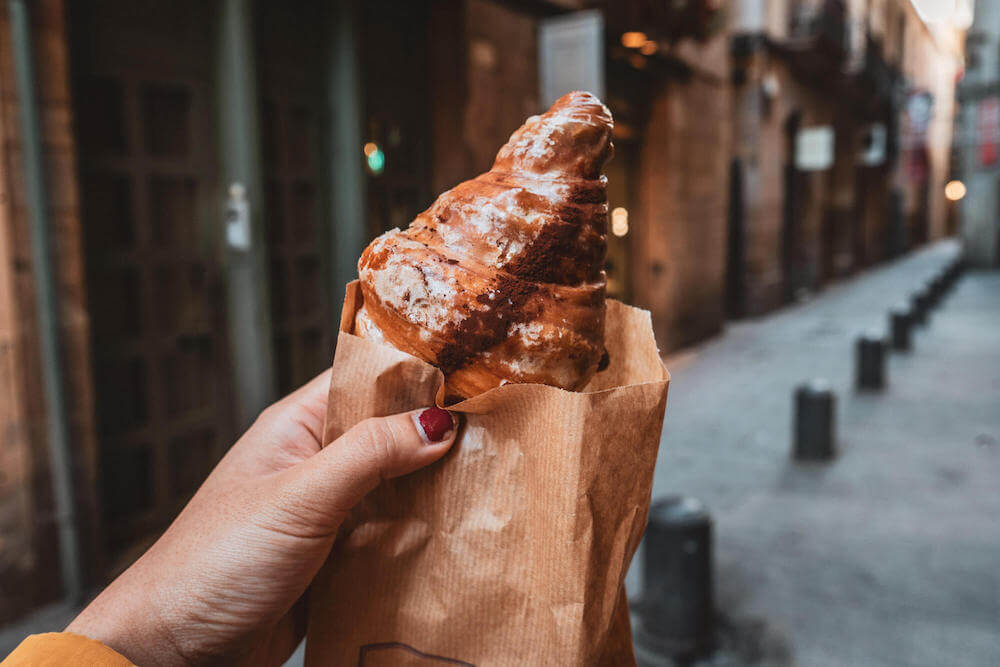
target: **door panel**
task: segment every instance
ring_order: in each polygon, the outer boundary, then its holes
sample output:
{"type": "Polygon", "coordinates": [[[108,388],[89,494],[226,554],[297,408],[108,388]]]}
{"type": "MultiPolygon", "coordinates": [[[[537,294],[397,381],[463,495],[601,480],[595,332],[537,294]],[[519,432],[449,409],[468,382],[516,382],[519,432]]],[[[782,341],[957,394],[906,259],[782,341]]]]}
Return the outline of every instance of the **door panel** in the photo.
{"type": "Polygon", "coordinates": [[[261,132],[269,245],[272,319],[275,333],[274,347],[279,392],[284,395],[312,378],[332,362],[333,334],[331,304],[337,300],[330,294],[329,239],[329,220],[334,220],[325,186],[328,176],[324,169],[325,128],[328,124],[323,73],[330,20],[326,3],[313,1],[290,4],[269,0],[257,3],[257,46],[261,104],[261,132]]]}
{"type": "Polygon", "coordinates": [[[233,436],[221,277],[213,242],[217,215],[216,162],[212,125],[211,89],[213,20],[212,2],[73,2],[71,21],[74,56],[74,99],[78,125],[89,304],[92,318],[105,542],[112,560],[154,537],[171,519],[230,444],[233,436]]]}

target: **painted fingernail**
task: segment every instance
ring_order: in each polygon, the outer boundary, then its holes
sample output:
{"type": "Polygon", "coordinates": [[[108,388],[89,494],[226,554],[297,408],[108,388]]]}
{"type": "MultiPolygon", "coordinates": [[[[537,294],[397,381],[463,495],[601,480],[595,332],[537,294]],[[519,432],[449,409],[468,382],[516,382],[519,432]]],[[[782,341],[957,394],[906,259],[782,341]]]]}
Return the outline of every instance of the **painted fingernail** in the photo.
{"type": "Polygon", "coordinates": [[[443,409],[435,407],[431,407],[422,411],[418,416],[416,420],[425,439],[429,443],[435,443],[443,441],[448,437],[455,426],[454,420],[449,412],[443,409]]]}

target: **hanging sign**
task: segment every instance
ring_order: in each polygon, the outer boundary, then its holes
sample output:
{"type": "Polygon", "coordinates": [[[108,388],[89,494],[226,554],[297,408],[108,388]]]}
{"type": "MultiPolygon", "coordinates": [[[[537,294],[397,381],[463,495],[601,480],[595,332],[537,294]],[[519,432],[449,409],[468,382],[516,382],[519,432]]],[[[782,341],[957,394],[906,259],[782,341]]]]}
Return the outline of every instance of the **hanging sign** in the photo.
{"type": "Polygon", "coordinates": [[[977,149],[980,165],[985,166],[992,166],[998,162],[998,144],[1000,144],[1000,97],[988,97],[978,102],[976,117],[977,149]]]}
{"type": "Polygon", "coordinates": [[[867,128],[863,137],[862,146],[857,159],[858,163],[867,166],[875,166],[884,163],[886,157],[887,147],[887,129],[884,123],[874,123],[867,128]]]}

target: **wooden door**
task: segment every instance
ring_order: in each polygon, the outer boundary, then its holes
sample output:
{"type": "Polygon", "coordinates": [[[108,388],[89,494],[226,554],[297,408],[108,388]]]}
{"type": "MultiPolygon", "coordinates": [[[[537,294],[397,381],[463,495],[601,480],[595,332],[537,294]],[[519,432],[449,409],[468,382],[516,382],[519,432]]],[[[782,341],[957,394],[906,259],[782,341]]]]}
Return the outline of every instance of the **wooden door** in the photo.
{"type": "MultiPolygon", "coordinates": [[[[420,2],[401,3],[390,0],[369,0],[360,4],[360,62],[364,85],[365,141],[376,144],[384,154],[384,164],[381,170],[368,169],[366,182],[368,229],[372,237],[395,227],[404,228],[435,199],[429,188],[430,118],[428,113],[430,96],[430,68],[427,60],[429,4],[420,2]]],[[[438,35],[439,40],[455,37],[438,35]]],[[[448,85],[462,85],[456,81],[448,85]]]]}
{"type": "Polygon", "coordinates": [[[217,260],[218,201],[212,96],[214,5],[193,0],[73,2],[70,28],[74,55],[74,99],[79,147],[89,306],[92,320],[100,460],[99,471],[105,545],[111,560],[122,566],[165,527],[233,440],[221,270],[217,260]]]}
{"type": "Polygon", "coordinates": [[[342,295],[330,295],[331,271],[329,257],[331,221],[336,220],[336,212],[331,210],[327,187],[326,152],[328,119],[325,76],[330,21],[327,3],[307,0],[293,4],[264,0],[257,3],[257,50],[261,105],[261,137],[270,265],[271,303],[278,390],[284,395],[313,377],[331,364],[333,343],[331,304],[339,306],[342,295]]]}

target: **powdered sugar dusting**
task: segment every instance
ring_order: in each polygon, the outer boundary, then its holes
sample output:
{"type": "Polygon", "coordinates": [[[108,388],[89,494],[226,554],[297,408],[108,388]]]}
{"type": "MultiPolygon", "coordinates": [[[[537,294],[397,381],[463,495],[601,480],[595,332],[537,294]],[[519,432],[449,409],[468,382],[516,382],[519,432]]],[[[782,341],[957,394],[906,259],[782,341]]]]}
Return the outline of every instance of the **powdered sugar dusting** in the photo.
{"type": "Polygon", "coordinates": [[[518,160],[537,162],[553,158],[555,154],[555,149],[558,143],[557,136],[564,131],[566,124],[580,121],[579,113],[574,107],[566,106],[558,110],[541,116],[531,116],[515,134],[509,143],[502,148],[498,156],[504,158],[511,157],[518,160]]]}
{"type": "Polygon", "coordinates": [[[395,236],[396,252],[389,253],[384,264],[375,269],[365,267],[360,270],[360,278],[371,286],[382,301],[409,321],[427,328],[437,330],[454,321],[456,315],[453,306],[459,290],[456,279],[443,271],[439,265],[434,263],[414,264],[414,258],[407,253],[398,251],[405,249],[428,252],[423,245],[408,239],[396,230],[383,235],[374,243],[384,243],[386,238],[395,236]]]}
{"type": "Polygon", "coordinates": [[[510,337],[516,337],[520,338],[525,347],[531,347],[539,345],[541,342],[543,330],[543,325],[539,322],[516,323],[509,332],[510,337]]]}
{"type": "Polygon", "coordinates": [[[564,96],[543,115],[530,117],[511,137],[508,143],[499,150],[494,167],[516,173],[548,179],[595,177],[612,152],[610,138],[613,122],[609,111],[598,99],[589,93],[573,92],[564,96]],[[588,151],[566,151],[567,146],[578,147],[586,144],[588,151]]]}
{"type": "Polygon", "coordinates": [[[479,261],[496,268],[506,265],[523,250],[545,223],[545,213],[537,208],[526,208],[518,197],[524,192],[524,188],[511,188],[492,197],[481,196],[452,206],[452,211],[459,216],[467,227],[462,229],[449,225],[440,225],[437,230],[448,248],[460,254],[469,255],[474,253],[479,261]],[[484,245],[476,251],[470,243],[469,229],[475,230],[478,242],[484,245]],[[517,219],[524,230],[505,223],[510,219],[517,219]]]}
{"type": "Polygon", "coordinates": [[[525,354],[515,357],[499,359],[500,365],[506,368],[514,378],[520,378],[542,375],[554,381],[557,386],[569,387],[573,385],[576,373],[570,365],[554,364],[543,355],[538,355],[527,352],[525,354]]]}

